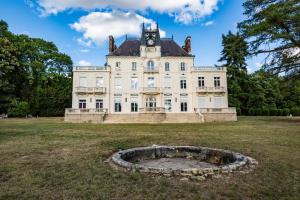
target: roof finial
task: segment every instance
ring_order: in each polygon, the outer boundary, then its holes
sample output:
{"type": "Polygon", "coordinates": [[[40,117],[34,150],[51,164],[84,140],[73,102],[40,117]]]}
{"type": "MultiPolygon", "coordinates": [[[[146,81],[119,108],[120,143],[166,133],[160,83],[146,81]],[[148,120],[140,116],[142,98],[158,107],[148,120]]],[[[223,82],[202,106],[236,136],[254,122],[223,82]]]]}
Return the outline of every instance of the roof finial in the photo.
{"type": "Polygon", "coordinates": [[[174,40],[174,35],[172,33],[172,40],[174,40]]]}
{"type": "Polygon", "coordinates": [[[129,39],[127,37],[127,33],[125,36],[126,40],[129,39]]]}

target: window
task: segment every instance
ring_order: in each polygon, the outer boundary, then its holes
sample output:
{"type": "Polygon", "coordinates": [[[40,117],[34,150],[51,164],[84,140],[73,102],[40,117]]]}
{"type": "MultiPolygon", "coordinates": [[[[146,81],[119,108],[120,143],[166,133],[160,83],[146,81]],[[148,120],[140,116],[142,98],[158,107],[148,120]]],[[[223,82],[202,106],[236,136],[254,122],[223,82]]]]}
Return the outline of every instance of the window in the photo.
{"type": "Polygon", "coordinates": [[[167,61],[167,63],[165,63],[165,71],[170,71],[170,65],[167,61]]]}
{"type": "Polygon", "coordinates": [[[150,60],[151,61],[148,61],[147,65],[147,69],[150,70],[154,70],[154,62],[150,60]]]}
{"type": "Polygon", "coordinates": [[[198,99],[198,108],[207,108],[208,107],[206,101],[207,103],[207,97],[203,96],[199,96],[198,99]]]}
{"type": "Polygon", "coordinates": [[[79,109],[85,109],[86,107],[86,100],[84,99],[85,100],[82,99],[80,100],[79,101],[79,109]]]}
{"type": "Polygon", "coordinates": [[[180,71],[186,71],[186,66],[184,62],[180,63],[180,71]]]}
{"type": "Polygon", "coordinates": [[[137,63],[136,62],[132,62],[132,71],[137,71],[137,63]]]}
{"type": "Polygon", "coordinates": [[[137,89],[138,87],[138,78],[136,77],[132,77],[131,80],[131,89],[137,89]]]}
{"type": "Polygon", "coordinates": [[[155,87],[155,78],[153,77],[148,77],[148,85],[147,83],[148,87],[155,87]]]}
{"type": "Polygon", "coordinates": [[[103,99],[96,99],[96,109],[103,109],[103,99]]]}
{"type": "Polygon", "coordinates": [[[203,88],[205,86],[204,77],[198,77],[198,87],[203,88]]]}
{"type": "Polygon", "coordinates": [[[102,77],[97,77],[96,80],[96,87],[103,87],[104,85],[104,78],[102,77]]]}
{"type": "Polygon", "coordinates": [[[156,98],[154,97],[149,97],[147,98],[146,99],[146,109],[151,111],[156,109],[156,98]]]}
{"type": "Polygon", "coordinates": [[[222,108],[223,102],[223,97],[214,97],[214,108],[222,108]]]}
{"type": "Polygon", "coordinates": [[[187,112],[188,109],[187,104],[187,97],[185,96],[183,97],[181,97],[180,100],[180,106],[181,108],[180,107],[181,112],[187,112]]]}
{"type": "Polygon", "coordinates": [[[187,85],[186,82],[186,80],[180,80],[180,89],[186,89],[187,85]]]}
{"type": "Polygon", "coordinates": [[[122,81],[121,77],[116,77],[115,80],[115,89],[117,90],[121,90],[122,88],[122,81]]]}
{"type": "Polygon", "coordinates": [[[171,89],[172,85],[172,81],[171,77],[164,77],[164,88],[167,89],[171,89]]]}
{"type": "Polygon", "coordinates": [[[131,112],[138,112],[138,99],[136,98],[131,98],[131,112]]]}
{"type": "Polygon", "coordinates": [[[164,100],[165,109],[167,112],[171,112],[172,110],[172,100],[169,98],[164,100]]]}
{"type": "Polygon", "coordinates": [[[220,88],[220,77],[214,77],[214,87],[216,88],[220,88]]]}
{"type": "Polygon", "coordinates": [[[121,112],[122,108],[121,103],[121,99],[122,98],[118,97],[114,99],[114,108],[115,112],[121,112]]]}
{"type": "Polygon", "coordinates": [[[120,62],[116,62],[115,68],[116,66],[116,71],[120,71],[121,69],[121,65],[120,67],[121,63],[120,62]]]}
{"type": "Polygon", "coordinates": [[[85,77],[79,77],[79,87],[87,87],[87,78],[85,77]]]}

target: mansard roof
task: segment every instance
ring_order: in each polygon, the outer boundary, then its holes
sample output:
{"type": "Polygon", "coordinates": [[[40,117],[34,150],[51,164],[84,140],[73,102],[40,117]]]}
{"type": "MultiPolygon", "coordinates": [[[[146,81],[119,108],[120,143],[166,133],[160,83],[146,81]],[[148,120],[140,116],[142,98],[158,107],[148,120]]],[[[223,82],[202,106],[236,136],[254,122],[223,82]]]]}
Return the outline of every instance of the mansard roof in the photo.
{"type": "MultiPolygon", "coordinates": [[[[139,39],[127,39],[111,54],[109,55],[116,56],[140,56],[140,50],[141,40],[139,39]]],[[[184,56],[188,57],[193,55],[189,54],[178,45],[173,39],[169,38],[162,38],[160,39],[161,49],[161,55],[164,56],[184,56]]]]}

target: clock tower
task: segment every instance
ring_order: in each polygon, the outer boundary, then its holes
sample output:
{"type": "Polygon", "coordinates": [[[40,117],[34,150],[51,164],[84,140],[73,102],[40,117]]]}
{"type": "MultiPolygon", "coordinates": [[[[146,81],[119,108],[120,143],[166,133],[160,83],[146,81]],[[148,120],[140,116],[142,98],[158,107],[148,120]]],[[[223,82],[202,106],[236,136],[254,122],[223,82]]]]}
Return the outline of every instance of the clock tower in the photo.
{"type": "Polygon", "coordinates": [[[143,23],[141,39],[141,55],[146,54],[152,52],[152,54],[155,53],[156,55],[160,55],[161,54],[160,49],[161,51],[161,42],[159,28],[158,24],[156,24],[156,28],[154,29],[151,28],[151,25],[149,29],[146,29],[144,23],[143,23]]]}

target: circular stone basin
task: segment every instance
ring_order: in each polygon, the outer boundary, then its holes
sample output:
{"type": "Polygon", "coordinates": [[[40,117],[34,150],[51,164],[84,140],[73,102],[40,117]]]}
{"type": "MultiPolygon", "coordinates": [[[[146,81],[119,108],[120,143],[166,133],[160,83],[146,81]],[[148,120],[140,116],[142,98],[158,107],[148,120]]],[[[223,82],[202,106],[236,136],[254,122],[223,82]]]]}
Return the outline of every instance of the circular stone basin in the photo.
{"type": "Polygon", "coordinates": [[[231,151],[204,147],[184,146],[157,146],[156,145],[149,147],[142,147],[129,149],[120,151],[112,155],[111,159],[112,163],[120,167],[130,170],[154,173],[159,174],[181,176],[202,180],[208,177],[218,177],[222,174],[227,174],[234,171],[242,171],[247,172],[253,169],[257,165],[257,161],[250,157],[231,151]]]}

